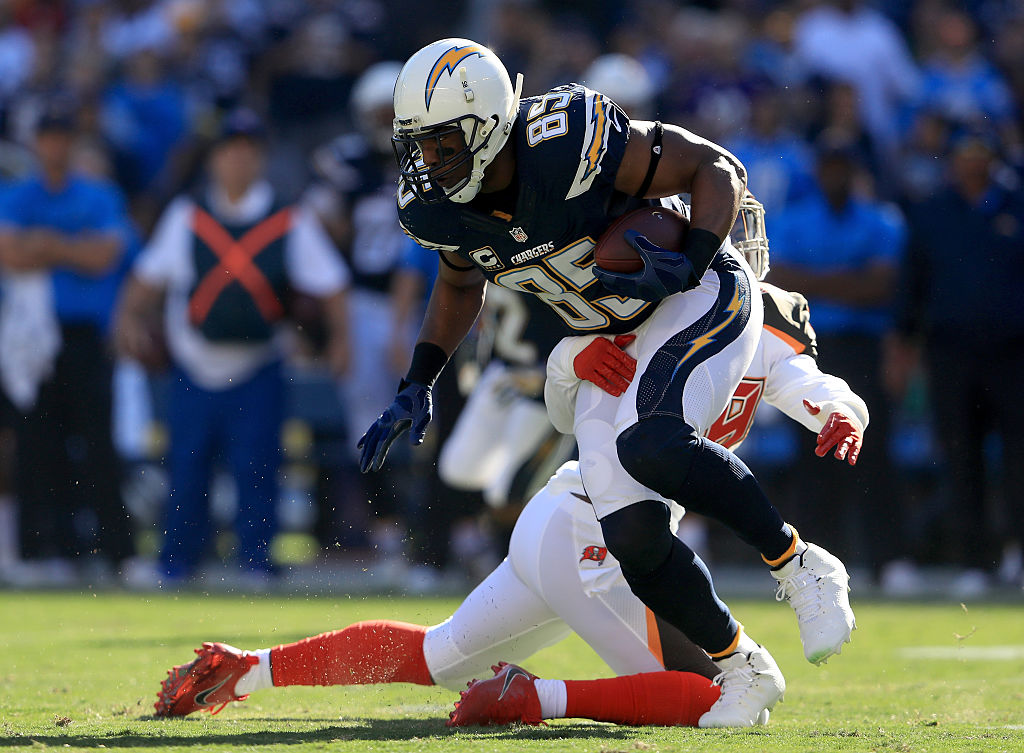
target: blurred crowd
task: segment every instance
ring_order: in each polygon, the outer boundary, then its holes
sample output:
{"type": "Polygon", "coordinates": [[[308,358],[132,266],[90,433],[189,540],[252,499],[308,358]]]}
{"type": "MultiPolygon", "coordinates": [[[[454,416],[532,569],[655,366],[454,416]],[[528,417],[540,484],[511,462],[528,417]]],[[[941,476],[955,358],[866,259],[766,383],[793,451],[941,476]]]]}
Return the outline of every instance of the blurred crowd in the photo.
{"type": "MultiPolygon", "coordinates": [[[[489,44],[532,96],[566,81],[581,81],[613,97],[634,117],[676,123],[727,147],[745,163],[750,189],[765,205],[772,266],[767,281],[807,296],[823,369],[846,379],[872,410],[864,451],[856,470],[815,458],[812,442],[765,407],[742,453],[785,515],[892,594],[915,593],[922,564],[947,567],[950,593],[973,596],[1001,583],[1022,584],[1024,421],[1015,393],[1024,379],[1024,312],[1014,294],[1024,288],[1024,119],[1024,7],[1011,0],[794,1],[544,0],[7,0],[0,4],[0,381],[0,578],[21,586],[123,581],[140,586],[193,583],[216,562],[234,562],[230,576],[245,585],[267,585],[296,563],[360,565],[384,586],[433,587],[454,572],[480,576],[501,558],[502,540],[531,486],[511,479],[499,493],[439,478],[437,458],[496,342],[486,326],[455,358],[437,389],[437,417],[426,446],[413,451],[399,443],[384,474],[363,476],[355,468],[355,442],[389,401],[405,368],[437,262],[403,236],[396,223],[390,101],[400,62],[429,41],[458,34],[489,44]],[[225,268],[244,282],[229,290],[216,279],[225,268]]],[[[712,563],[732,559],[728,539],[692,520],[683,531],[712,563]]],[[[500,387],[537,395],[522,369],[500,387]]],[[[536,371],[545,354],[532,352],[522,366],[536,371]]]]}

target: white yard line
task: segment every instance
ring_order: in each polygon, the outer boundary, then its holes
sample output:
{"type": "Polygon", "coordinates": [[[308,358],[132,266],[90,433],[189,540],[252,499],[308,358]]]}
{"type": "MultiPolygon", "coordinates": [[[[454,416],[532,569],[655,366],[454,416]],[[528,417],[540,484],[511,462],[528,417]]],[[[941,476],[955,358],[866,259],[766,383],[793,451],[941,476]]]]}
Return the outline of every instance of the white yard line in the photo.
{"type": "Polygon", "coordinates": [[[935,660],[998,661],[1024,659],[1024,645],[1014,645],[988,646],[929,646],[907,647],[896,650],[901,658],[935,660]]]}

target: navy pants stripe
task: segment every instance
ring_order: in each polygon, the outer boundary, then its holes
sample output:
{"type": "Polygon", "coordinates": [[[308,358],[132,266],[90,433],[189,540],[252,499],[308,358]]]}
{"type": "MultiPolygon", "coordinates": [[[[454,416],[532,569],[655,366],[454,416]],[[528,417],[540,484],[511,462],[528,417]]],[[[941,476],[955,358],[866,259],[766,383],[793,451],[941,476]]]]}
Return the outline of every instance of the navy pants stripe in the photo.
{"type": "Polygon", "coordinates": [[[640,419],[660,414],[685,418],[682,402],[684,388],[690,375],[697,366],[720,352],[742,332],[750,316],[751,294],[750,286],[738,263],[728,255],[720,253],[712,262],[711,269],[717,273],[720,281],[720,289],[715,306],[698,320],[666,341],[653,357],[644,373],[639,376],[640,388],[637,393],[637,412],[640,419]]]}

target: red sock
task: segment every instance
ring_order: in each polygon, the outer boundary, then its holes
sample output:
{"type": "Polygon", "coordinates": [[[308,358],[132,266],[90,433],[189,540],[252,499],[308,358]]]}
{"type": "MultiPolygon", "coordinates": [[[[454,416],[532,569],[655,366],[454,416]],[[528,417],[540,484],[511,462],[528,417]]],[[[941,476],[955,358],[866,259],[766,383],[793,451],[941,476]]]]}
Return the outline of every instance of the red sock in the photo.
{"type": "Polygon", "coordinates": [[[719,697],[720,691],[707,677],[687,672],[663,671],[587,681],[565,681],[567,697],[566,718],[583,718],[631,725],[696,726],[699,719],[719,697]]]}
{"type": "Polygon", "coordinates": [[[380,620],[356,623],[341,630],[326,633],[272,649],[270,659],[274,686],[309,685],[345,685],[402,682],[424,685],[434,685],[423,655],[423,643],[427,627],[394,621],[380,620]]]}

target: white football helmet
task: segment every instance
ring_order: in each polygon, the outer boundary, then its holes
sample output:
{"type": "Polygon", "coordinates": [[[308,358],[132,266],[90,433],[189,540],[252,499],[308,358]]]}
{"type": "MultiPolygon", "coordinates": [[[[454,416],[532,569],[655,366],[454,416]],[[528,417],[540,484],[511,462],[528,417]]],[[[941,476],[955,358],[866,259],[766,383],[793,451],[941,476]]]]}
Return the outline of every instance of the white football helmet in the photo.
{"type": "Polygon", "coordinates": [[[394,93],[394,133],[392,141],[405,184],[425,203],[437,203],[446,199],[461,203],[470,202],[479,191],[485,168],[505,144],[517,117],[523,77],[518,74],[514,90],[506,70],[496,55],[486,47],[467,39],[447,38],[430,44],[415,53],[406,63],[399,74],[394,93]],[[440,141],[457,133],[461,134],[463,147],[445,155],[440,141]],[[425,165],[422,143],[428,139],[435,141],[430,151],[437,164],[425,165]],[[464,172],[468,173],[454,184],[442,187],[437,181],[464,172]]]}
{"type": "Polygon", "coordinates": [[[373,64],[364,71],[354,85],[350,99],[359,127],[371,142],[374,149],[386,153],[390,150],[392,133],[393,103],[395,84],[402,67],[401,63],[394,61],[385,61],[373,64]]]}
{"type": "Polygon", "coordinates": [[[759,280],[763,280],[769,271],[769,244],[765,227],[765,211],[763,205],[747,190],[741,200],[740,209],[733,235],[733,245],[745,258],[759,280]]]}

